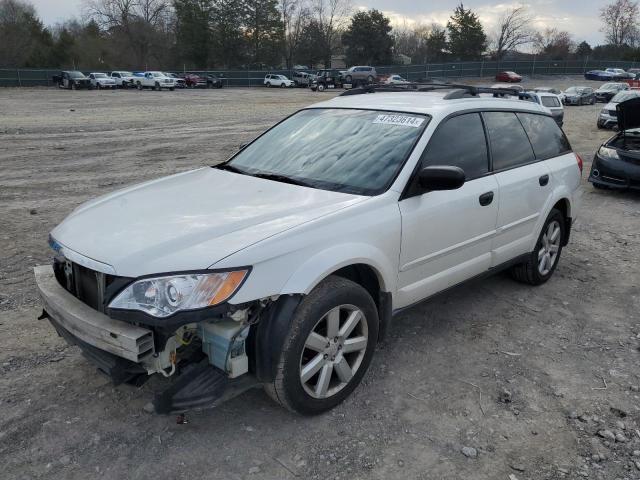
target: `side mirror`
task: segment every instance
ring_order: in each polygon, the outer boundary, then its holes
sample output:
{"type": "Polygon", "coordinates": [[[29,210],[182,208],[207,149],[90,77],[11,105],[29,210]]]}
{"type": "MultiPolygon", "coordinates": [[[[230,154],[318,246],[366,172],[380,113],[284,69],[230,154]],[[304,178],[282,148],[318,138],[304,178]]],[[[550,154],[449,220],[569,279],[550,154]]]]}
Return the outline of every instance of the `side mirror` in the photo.
{"type": "Polygon", "coordinates": [[[461,168],[453,166],[428,166],[419,171],[418,178],[418,182],[421,188],[427,191],[452,190],[458,189],[464,184],[466,179],[464,171],[461,168]]]}

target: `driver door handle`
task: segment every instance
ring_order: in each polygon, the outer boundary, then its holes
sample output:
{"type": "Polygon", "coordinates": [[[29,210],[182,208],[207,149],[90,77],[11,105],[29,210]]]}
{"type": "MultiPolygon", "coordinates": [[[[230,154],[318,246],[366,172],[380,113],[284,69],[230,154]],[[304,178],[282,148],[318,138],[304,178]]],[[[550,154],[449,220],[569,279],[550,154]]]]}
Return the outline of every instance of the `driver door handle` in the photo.
{"type": "Polygon", "coordinates": [[[549,180],[549,176],[550,175],[546,174],[540,177],[539,178],[539,182],[540,186],[545,186],[548,184],[549,180]]]}
{"type": "Polygon", "coordinates": [[[479,196],[479,202],[481,206],[486,206],[492,203],[493,197],[494,197],[494,193],[493,191],[489,191],[479,196]]]}

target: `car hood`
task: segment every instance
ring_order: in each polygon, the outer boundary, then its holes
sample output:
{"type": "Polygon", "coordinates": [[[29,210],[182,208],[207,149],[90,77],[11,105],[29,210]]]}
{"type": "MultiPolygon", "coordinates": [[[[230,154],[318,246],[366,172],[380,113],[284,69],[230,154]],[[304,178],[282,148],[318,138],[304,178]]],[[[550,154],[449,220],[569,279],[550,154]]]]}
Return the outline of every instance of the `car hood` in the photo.
{"type": "Polygon", "coordinates": [[[618,128],[622,131],[640,127],[640,97],[634,98],[616,104],[617,120],[618,128]]]}
{"type": "Polygon", "coordinates": [[[281,232],[365,200],[369,197],[297,186],[211,168],[202,168],[123,189],[81,205],[51,232],[52,240],[63,248],[111,267],[111,273],[129,277],[166,272],[205,269],[229,255],[281,232]]]}

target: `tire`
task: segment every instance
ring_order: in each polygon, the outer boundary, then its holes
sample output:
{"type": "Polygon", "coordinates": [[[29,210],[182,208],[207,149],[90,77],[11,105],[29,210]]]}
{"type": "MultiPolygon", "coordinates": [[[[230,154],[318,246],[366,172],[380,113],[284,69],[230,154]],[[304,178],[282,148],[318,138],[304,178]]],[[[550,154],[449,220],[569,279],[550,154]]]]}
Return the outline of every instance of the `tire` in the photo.
{"type": "Polygon", "coordinates": [[[169,89],[170,91],[174,91],[175,89],[175,87],[170,87],[169,89]]]}
{"type": "Polygon", "coordinates": [[[519,282],[525,283],[536,286],[545,283],[553,274],[560,259],[563,246],[563,240],[566,234],[565,219],[562,213],[556,209],[552,209],[547,218],[540,233],[534,249],[529,255],[528,259],[524,262],[514,266],[511,270],[512,277],[519,282]],[[551,266],[547,263],[542,267],[542,260],[547,257],[545,262],[551,262],[551,266]],[[553,237],[549,242],[545,240],[550,233],[553,237]],[[552,252],[555,247],[555,257],[552,252]]]}
{"type": "Polygon", "coordinates": [[[141,82],[137,82],[137,88],[140,92],[141,91],[143,90],[143,86],[142,86],[141,82]]]}
{"type": "Polygon", "coordinates": [[[367,82],[368,84],[372,84],[374,80],[375,79],[371,76],[368,76],[367,78],[367,82]]]}
{"type": "Polygon", "coordinates": [[[267,88],[270,88],[271,87],[271,83],[269,82],[267,82],[266,85],[267,88]]]}
{"type": "Polygon", "coordinates": [[[592,98],[591,102],[590,103],[591,105],[595,105],[596,103],[595,98],[592,98]]]}
{"type": "Polygon", "coordinates": [[[330,276],[313,289],[302,301],[295,312],[281,351],[274,381],[265,385],[266,393],[278,403],[289,410],[305,415],[318,414],[333,408],[342,402],[357,387],[371,362],[378,336],[378,315],[374,301],[363,287],[342,277],[330,276]],[[357,319],[357,323],[349,333],[340,338],[339,329],[344,330],[350,319],[357,319]],[[338,334],[331,339],[328,330],[330,311],[335,322],[333,330],[338,334]],[[305,369],[309,370],[306,381],[301,376],[305,369]],[[345,354],[346,349],[354,350],[345,354]]]}
{"type": "Polygon", "coordinates": [[[160,83],[156,82],[153,88],[153,90],[157,90],[161,91],[160,83]]]}
{"type": "Polygon", "coordinates": [[[345,77],[345,83],[352,83],[352,76],[349,75],[345,77]]]}
{"type": "Polygon", "coordinates": [[[325,85],[323,84],[318,84],[317,89],[317,91],[322,92],[325,90],[325,85]]]}
{"type": "Polygon", "coordinates": [[[284,82],[280,84],[280,88],[286,88],[286,84],[284,82]]]}
{"type": "Polygon", "coordinates": [[[75,83],[71,83],[70,88],[72,90],[77,90],[77,87],[75,83]]]}

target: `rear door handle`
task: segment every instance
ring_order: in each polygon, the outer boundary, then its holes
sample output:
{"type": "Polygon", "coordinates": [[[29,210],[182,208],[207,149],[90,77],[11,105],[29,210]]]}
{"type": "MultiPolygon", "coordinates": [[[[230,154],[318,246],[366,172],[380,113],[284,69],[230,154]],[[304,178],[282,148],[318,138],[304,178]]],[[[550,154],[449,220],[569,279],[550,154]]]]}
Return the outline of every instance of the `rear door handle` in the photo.
{"type": "Polygon", "coordinates": [[[494,197],[494,193],[493,191],[489,191],[479,196],[479,202],[481,206],[486,206],[492,203],[493,197],[494,197]]]}
{"type": "Polygon", "coordinates": [[[549,176],[550,175],[546,174],[540,177],[539,178],[539,182],[540,186],[545,186],[548,184],[549,180],[549,176]]]}

